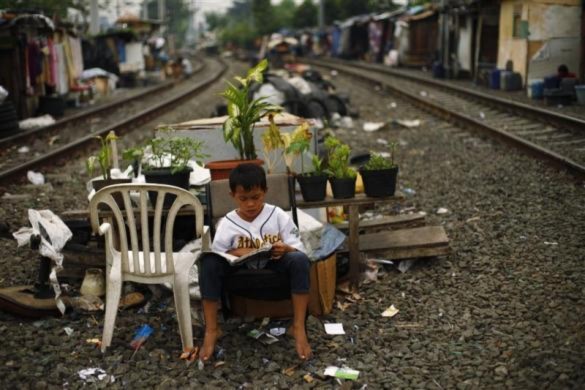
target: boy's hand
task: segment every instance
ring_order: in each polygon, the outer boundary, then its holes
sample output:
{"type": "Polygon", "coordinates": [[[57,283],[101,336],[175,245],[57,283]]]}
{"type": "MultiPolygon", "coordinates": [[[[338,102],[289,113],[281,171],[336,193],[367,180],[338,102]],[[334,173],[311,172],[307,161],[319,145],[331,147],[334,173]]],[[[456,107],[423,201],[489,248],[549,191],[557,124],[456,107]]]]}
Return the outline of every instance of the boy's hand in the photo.
{"type": "Polygon", "coordinates": [[[286,253],[294,251],[295,249],[281,241],[276,241],[278,242],[273,243],[271,252],[272,256],[270,257],[274,260],[277,260],[281,258],[286,253]]]}
{"type": "Polygon", "coordinates": [[[255,250],[254,248],[237,248],[239,249],[234,249],[227,252],[227,253],[232,255],[235,256],[240,257],[249,253],[255,250]]]}

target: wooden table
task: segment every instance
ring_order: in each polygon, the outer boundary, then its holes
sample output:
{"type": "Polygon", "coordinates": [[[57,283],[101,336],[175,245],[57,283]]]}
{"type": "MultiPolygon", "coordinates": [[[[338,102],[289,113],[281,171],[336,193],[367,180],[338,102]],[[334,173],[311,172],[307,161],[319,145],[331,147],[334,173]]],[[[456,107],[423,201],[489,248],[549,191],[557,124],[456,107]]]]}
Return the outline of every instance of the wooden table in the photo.
{"type": "Polygon", "coordinates": [[[359,241],[359,206],[379,203],[394,204],[404,199],[404,195],[397,191],[393,197],[384,197],[378,198],[368,197],[364,194],[356,194],[354,198],[340,199],[336,199],[331,197],[327,197],[322,201],[308,202],[301,200],[297,200],[296,204],[297,208],[306,209],[328,207],[344,206],[348,207],[349,214],[348,215],[349,231],[348,243],[350,262],[349,276],[351,285],[357,287],[359,282],[361,260],[360,256],[359,241]]]}

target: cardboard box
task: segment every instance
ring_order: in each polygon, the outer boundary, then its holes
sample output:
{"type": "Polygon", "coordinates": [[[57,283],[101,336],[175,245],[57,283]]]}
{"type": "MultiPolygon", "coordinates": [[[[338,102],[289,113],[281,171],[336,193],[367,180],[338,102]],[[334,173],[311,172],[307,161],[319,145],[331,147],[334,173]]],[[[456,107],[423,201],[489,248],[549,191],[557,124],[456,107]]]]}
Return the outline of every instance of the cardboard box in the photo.
{"type": "MultiPolygon", "coordinates": [[[[193,138],[204,142],[203,151],[209,155],[201,161],[205,163],[212,161],[222,160],[239,159],[239,156],[231,144],[225,142],[223,137],[222,126],[228,116],[219,117],[199,119],[173,124],[162,124],[157,126],[157,130],[168,127],[174,128],[175,132],[172,136],[178,136],[182,137],[193,138]]],[[[285,113],[281,113],[274,117],[275,122],[283,133],[290,133],[299,125],[306,121],[309,123],[313,139],[310,145],[310,151],[315,155],[318,149],[317,132],[313,120],[301,118],[291,114],[285,113]]],[[[262,134],[268,129],[270,124],[267,118],[263,118],[261,121],[257,122],[254,132],[254,142],[258,158],[267,161],[263,147],[262,138],[262,134]]],[[[294,172],[301,172],[301,157],[305,168],[311,167],[311,157],[306,153],[295,160],[293,167],[294,172]]],[[[281,159],[277,159],[274,169],[271,173],[283,173],[287,172],[285,162],[281,159]]],[[[157,131],[155,136],[160,137],[170,136],[172,135],[157,131]]],[[[267,162],[264,167],[267,168],[267,162]]]]}
{"type": "MultiPolygon", "coordinates": [[[[309,303],[308,312],[314,316],[319,316],[328,314],[332,311],[335,294],[336,284],[336,257],[335,253],[325,259],[311,264],[310,275],[310,280],[309,303]]],[[[233,316],[258,318],[269,317],[274,318],[293,317],[293,312],[292,303],[290,299],[277,301],[257,300],[234,295],[230,295],[230,302],[233,316]]]]}
{"type": "Polygon", "coordinates": [[[109,95],[110,92],[109,87],[108,78],[106,77],[99,76],[94,78],[93,79],[92,81],[95,86],[97,91],[100,95],[105,96],[109,95]]]}

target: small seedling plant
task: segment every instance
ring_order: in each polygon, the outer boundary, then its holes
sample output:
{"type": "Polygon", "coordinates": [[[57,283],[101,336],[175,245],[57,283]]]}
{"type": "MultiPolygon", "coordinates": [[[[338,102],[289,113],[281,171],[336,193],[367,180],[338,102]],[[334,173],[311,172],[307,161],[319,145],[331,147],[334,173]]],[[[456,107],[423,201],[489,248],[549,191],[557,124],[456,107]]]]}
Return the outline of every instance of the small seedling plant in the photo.
{"type": "Polygon", "coordinates": [[[95,139],[99,140],[101,145],[100,149],[97,155],[90,156],[86,161],[86,168],[90,175],[93,176],[96,169],[96,166],[99,167],[101,173],[104,180],[111,180],[112,155],[111,146],[113,142],[117,140],[118,138],[115,133],[112,131],[104,137],[100,136],[96,136],[95,139]]]}
{"type": "MultiPolygon", "coordinates": [[[[123,154],[124,159],[132,161],[142,161],[146,168],[154,169],[159,168],[170,168],[172,174],[183,171],[187,168],[189,160],[193,159],[201,165],[201,160],[209,156],[202,152],[204,142],[191,138],[181,137],[174,135],[170,135],[151,139],[143,146],[126,149],[123,154]],[[150,151],[146,160],[144,158],[148,151],[150,151]]],[[[158,129],[163,133],[171,133],[175,130],[169,127],[158,129]]]]}
{"type": "Polygon", "coordinates": [[[389,144],[390,157],[386,158],[382,154],[373,152],[371,153],[371,157],[363,167],[362,170],[379,170],[390,169],[396,167],[394,160],[397,146],[397,142],[393,142],[389,144]]]}

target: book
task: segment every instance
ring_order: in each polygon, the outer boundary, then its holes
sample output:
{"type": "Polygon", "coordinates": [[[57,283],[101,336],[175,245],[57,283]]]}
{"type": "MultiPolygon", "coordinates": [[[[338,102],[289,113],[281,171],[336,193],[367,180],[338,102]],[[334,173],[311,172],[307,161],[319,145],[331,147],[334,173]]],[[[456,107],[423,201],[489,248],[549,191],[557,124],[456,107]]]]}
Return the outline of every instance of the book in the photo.
{"type": "Polygon", "coordinates": [[[271,256],[272,244],[265,242],[258,248],[242,256],[238,257],[227,253],[223,253],[214,251],[208,251],[208,253],[213,253],[222,257],[231,265],[234,266],[240,265],[252,261],[259,261],[270,260],[271,256]]]}

